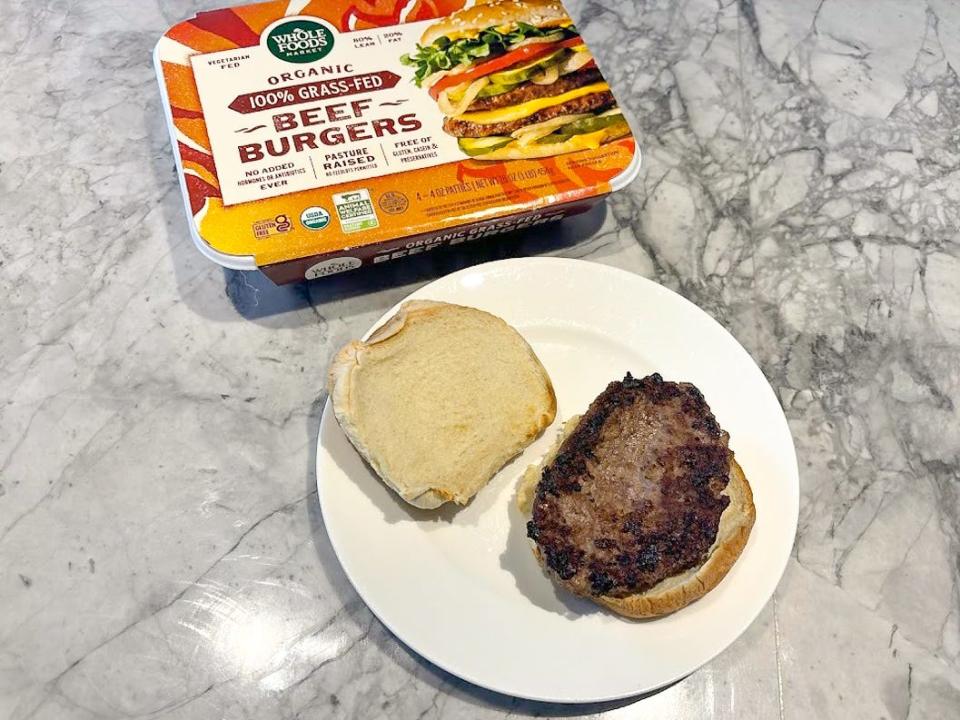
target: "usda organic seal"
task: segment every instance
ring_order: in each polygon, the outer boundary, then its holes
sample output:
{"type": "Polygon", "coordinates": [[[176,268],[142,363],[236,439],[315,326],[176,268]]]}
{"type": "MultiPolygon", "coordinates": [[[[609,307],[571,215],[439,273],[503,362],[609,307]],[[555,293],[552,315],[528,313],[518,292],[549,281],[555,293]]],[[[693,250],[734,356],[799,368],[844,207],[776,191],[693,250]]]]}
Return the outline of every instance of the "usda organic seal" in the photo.
{"type": "Polygon", "coordinates": [[[300,221],[303,226],[311,230],[321,230],[329,224],[331,215],[323,207],[317,206],[312,206],[303,210],[300,216],[300,221]]]}

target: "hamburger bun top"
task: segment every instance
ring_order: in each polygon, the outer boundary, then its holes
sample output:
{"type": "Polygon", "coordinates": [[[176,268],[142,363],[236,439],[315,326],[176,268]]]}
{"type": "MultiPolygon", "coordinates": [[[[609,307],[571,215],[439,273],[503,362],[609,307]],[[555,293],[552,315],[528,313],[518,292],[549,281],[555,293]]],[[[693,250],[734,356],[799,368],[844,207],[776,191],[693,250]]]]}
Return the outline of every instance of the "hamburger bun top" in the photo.
{"type": "Polygon", "coordinates": [[[565,9],[558,0],[494,0],[496,1],[476,5],[455,12],[431,26],[421,35],[420,44],[426,46],[445,36],[453,40],[474,35],[490,27],[506,28],[513,29],[519,21],[541,28],[559,27],[571,24],[571,19],[565,9]]]}

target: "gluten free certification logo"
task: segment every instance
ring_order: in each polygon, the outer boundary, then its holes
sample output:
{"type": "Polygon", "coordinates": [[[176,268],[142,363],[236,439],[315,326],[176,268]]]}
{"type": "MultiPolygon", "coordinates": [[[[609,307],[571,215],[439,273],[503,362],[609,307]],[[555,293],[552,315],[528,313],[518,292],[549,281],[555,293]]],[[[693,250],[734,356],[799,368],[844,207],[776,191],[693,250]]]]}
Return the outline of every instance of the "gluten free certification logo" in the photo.
{"type": "Polygon", "coordinates": [[[343,233],[351,233],[378,227],[379,221],[367,188],[352,191],[333,194],[332,197],[343,233]]]}

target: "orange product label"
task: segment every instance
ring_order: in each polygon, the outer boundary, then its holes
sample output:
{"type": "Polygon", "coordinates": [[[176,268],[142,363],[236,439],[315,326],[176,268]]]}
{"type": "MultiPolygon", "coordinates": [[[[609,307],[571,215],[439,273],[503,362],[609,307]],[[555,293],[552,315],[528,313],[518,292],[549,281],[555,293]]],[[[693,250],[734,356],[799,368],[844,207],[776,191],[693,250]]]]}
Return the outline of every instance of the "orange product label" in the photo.
{"type": "Polygon", "coordinates": [[[292,0],[204,12],[171,28],[159,42],[156,52],[187,200],[197,235],[213,249],[226,255],[252,256],[260,266],[368,245],[594,197],[610,192],[610,182],[631,168],[636,144],[608,87],[557,0],[541,0],[538,12],[527,15],[511,0],[464,7],[462,0],[398,0],[305,2],[292,0]],[[473,30],[437,35],[449,22],[473,30]],[[507,12],[496,17],[497,26],[485,27],[490,12],[507,12]]]}

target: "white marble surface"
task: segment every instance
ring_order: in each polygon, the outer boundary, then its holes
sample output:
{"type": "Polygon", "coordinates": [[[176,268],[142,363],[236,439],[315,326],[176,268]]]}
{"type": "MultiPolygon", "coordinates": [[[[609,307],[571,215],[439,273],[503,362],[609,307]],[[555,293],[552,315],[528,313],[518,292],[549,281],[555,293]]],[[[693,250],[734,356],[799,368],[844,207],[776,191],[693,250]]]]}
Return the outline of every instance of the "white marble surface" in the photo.
{"type": "Polygon", "coordinates": [[[15,719],[493,718],[508,715],[603,715],[610,718],[943,718],[960,716],[960,410],[960,5],[952,0],[674,0],[569,3],[644,143],[647,162],[641,179],[609,201],[609,211],[570,222],[564,231],[445,253],[359,275],[277,289],[258,276],[223,271],[199,256],[188,237],[150,59],[152,43],[169,24],[215,2],[5,1],[0,55],[0,717],[15,719]],[[353,592],[332,554],[319,516],[312,463],[324,371],[333,348],[364,330],[383,310],[426,280],[473,262],[523,253],[563,254],[624,267],[675,288],[726,324],[759,361],[786,408],[802,463],[801,525],[793,558],[773,602],[739,641],[709,665],[652,698],[600,707],[545,706],[501,697],[460,682],[412,654],[377,622],[353,592]]]}

